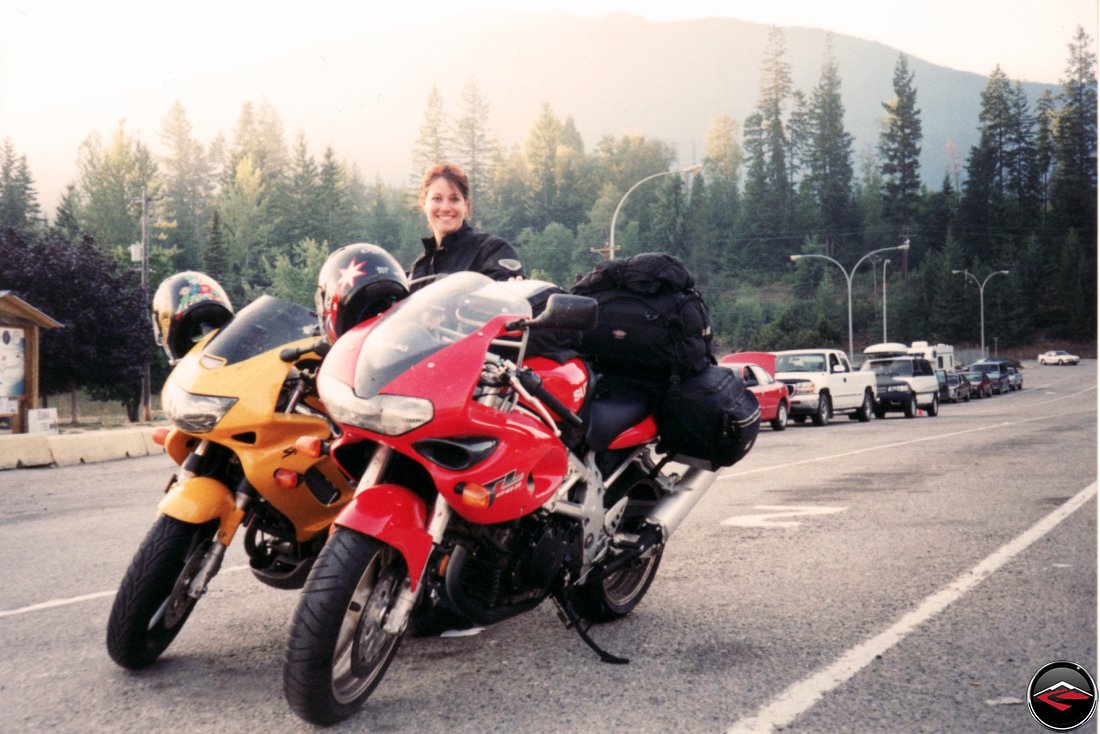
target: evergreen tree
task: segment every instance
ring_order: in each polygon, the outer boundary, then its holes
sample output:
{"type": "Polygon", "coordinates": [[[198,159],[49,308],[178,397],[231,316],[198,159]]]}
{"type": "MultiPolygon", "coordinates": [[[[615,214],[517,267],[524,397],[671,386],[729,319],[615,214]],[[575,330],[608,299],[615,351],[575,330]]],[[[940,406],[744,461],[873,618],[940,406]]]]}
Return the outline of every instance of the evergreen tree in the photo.
{"type": "Polygon", "coordinates": [[[214,208],[212,212],[207,235],[204,242],[200,258],[201,270],[224,286],[231,281],[231,274],[230,259],[218,210],[214,208]]]}
{"type": "Polygon", "coordinates": [[[781,30],[774,26],[770,32],[762,66],[760,99],[755,113],[745,120],[745,151],[749,166],[744,195],[743,221],[740,228],[747,241],[745,255],[753,262],[773,271],[782,268],[793,245],[789,238],[793,194],[789,175],[788,140],[784,122],[784,112],[791,93],[791,78],[789,66],[784,59],[785,41],[781,30]]]}
{"type": "Polygon", "coordinates": [[[915,220],[920,200],[920,157],[922,138],[920,111],[917,105],[917,92],[913,84],[914,76],[909,67],[907,57],[901,53],[896,63],[893,78],[894,99],[882,105],[887,113],[885,127],[879,139],[879,154],[881,162],[881,173],[884,185],[884,220],[892,225],[898,234],[906,234],[909,227],[915,220]]]}
{"type": "Polygon", "coordinates": [[[414,189],[418,188],[424,171],[434,165],[448,162],[453,144],[445,111],[443,98],[437,85],[433,84],[428,96],[424,120],[414,146],[412,162],[412,185],[414,189]]]}
{"type": "Polygon", "coordinates": [[[66,186],[56,211],[52,228],[61,239],[71,242],[78,241],[82,234],[82,227],[79,220],[79,213],[81,209],[78,192],[75,185],[71,183],[66,186]]]}
{"type": "Polygon", "coordinates": [[[690,260],[686,240],[686,222],[687,204],[684,194],[684,179],[679,175],[666,177],[658,182],[657,191],[657,203],[654,210],[653,239],[649,246],[655,251],[668,253],[686,261],[690,260]]]}
{"type": "Polygon", "coordinates": [[[269,254],[273,224],[270,196],[264,184],[262,172],[254,165],[251,157],[245,157],[239,162],[236,176],[231,186],[225,191],[219,208],[230,265],[231,276],[221,283],[235,302],[240,302],[245,294],[245,286],[262,283],[259,266],[260,258],[269,254]]]}
{"type": "Polygon", "coordinates": [[[25,156],[17,156],[13,144],[6,138],[0,153],[0,228],[12,228],[24,234],[29,234],[38,228],[40,210],[33,182],[25,156]]]}
{"type": "Polygon", "coordinates": [[[470,200],[473,207],[480,203],[481,195],[492,185],[488,179],[492,171],[492,162],[496,146],[488,130],[488,123],[490,107],[488,101],[483,95],[475,79],[469,79],[462,92],[460,115],[455,125],[454,153],[456,162],[467,172],[470,188],[470,200]]]}
{"type": "Polygon", "coordinates": [[[288,245],[310,238],[321,239],[321,197],[318,168],[315,160],[309,152],[304,133],[299,132],[293,148],[286,175],[277,190],[278,210],[281,216],[273,235],[275,241],[288,245]]]}
{"type": "Polygon", "coordinates": [[[1083,234],[1094,235],[1096,231],[1097,173],[1097,99],[1096,54],[1093,50],[1093,41],[1083,28],[1079,27],[1069,48],[1070,54],[1060,97],[1061,106],[1057,114],[1055,129],[1055,167],[1052,184],[1053,209],[1059,232],[1065,232],[1072,228],[1083,234]]]}
{"type": "Polygon", "coordinates": [[[160,220],[171,224],[162,230],[161,236],[165,246],[178,248],[181,254],[177,265],[183,269],[195,267],[199,261],[199,252],[214,186],[214,174],[202,145],[192,137],[192,126],[181,103],[176,101],[161,122],[160,138],[168,153],[158,158],[161,184],[160,196],[155,206],[160,220]]]}
{"type": "Polygon", "coordinates": [[[705,138],[702,176],[695,178],[696,185],[707,184],[699,196],[692,194],[692,207],[698,206],[698,214],[692,220],[697,242],[696,249],[703,248],[713,259],[711,268],[716,272],[737,257],[733,238],[741,207],[739,184],[744,154],[738,141],[739,127],[734,119],[726,113],[712,117],[705,138]]]}
{"type": "Polygon", "coordinates": [[[147,148],[135,137],[126,132],[125,121],[121,121],[109,141],[105,143],[97,132],[90,135],[80,147],[78,162],[80,198],[83,207],[80,213],[80,220],[98,243],[106,248],[127,247],[141,238],[141,191],[144,186],[151,198],[156,199],[157,166],[147,148]]]}
{"type": "Polygon", "coordinates": [[[808,187],[816,213],[817,228],[827,240],[827,253],[843,257],[854,253],[851,243],[859,241],[857,216],[852,197],[853,166],[851,149],[853,136],[844,129],[844,108],[841,96],[841,82],[838,65],[829,40],[820,79],[813,91],[809,113],[809,139],[806,154],[808,187]]]}
{"type": "Polygon", "coordinates": [[[334,149],[330,146],[325,147],[318,176],[318,202],[319,236],[322,242],[327,242],[331,250],[355,241],[352,230],[353,210],[349,197],[348,184],[348,176],[344,166],[337,160],[334,149]]]}
{"type": "Polygon", "coordinates": [[[554,114],[549,104],[545,103],[523,146],[526,165],[526,188],[528,195],[526,208],[529,226],[540,231],[556,219],[559,206],[558,163],[558,154],[562,141],[563,124],[554,114]]]}

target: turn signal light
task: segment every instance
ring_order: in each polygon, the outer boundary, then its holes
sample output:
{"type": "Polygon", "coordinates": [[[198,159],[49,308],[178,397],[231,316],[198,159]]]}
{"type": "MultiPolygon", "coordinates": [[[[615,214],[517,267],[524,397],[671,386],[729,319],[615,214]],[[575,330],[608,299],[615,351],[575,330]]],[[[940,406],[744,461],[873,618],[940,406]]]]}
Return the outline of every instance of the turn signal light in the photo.
{"type": "Polygon", "coordinates": [[[323,451],[323,442],[321,438],[313,436],[300,436],[295,443],[296,450],[301,454],[309,458],[316,459],[322,455],[323,451]]]}
{"type": "Polygon", "coordinates": [[[164,446],[171,429],[167,427],[162,426],[154,429],[151,437],[154,443],[160,446],[164,446]]]}
{"type": "Polygon", "coordinates": [[[275,471],[274,479],[277,486],[285,490],[289,490],[298,486],[300,482],[300,474],[289,469],[281,468],[275,471]]]}
{"type": "Polygon", "coordinates": [[[492,504],[493,498],[492,492],[484,486],[473,483],[469,483],[464,486],[462,490],[462,498],[465,504],[471,507],[486,509],[492,504]]]}

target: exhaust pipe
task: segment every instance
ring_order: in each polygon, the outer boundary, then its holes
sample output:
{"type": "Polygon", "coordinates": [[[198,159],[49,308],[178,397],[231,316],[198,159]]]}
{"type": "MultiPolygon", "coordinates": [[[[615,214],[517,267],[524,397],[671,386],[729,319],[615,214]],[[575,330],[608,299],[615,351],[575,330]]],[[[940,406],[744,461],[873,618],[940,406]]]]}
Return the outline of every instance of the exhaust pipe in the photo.
{"type": "Polygon", "coordinates": [[[665,543],[672,534],[695,506],[717,478],[717,472],[690,466],[677,484],[677,490],[667,495],[660,500],[646,519],[647,522],[660,527],[665,543]]]}
{"type": "Polygon", "coordinates": [[[603,579],[657,547],[667,543],[673,533],[718,477],[716,472],[700,468],[690,467],[676,484],[677,489],[664,497],[656,504],[640,530],[636,541],[616,545],[622,552],[604,558],[594,566],[591,577],[597,580],[603,579]]]}

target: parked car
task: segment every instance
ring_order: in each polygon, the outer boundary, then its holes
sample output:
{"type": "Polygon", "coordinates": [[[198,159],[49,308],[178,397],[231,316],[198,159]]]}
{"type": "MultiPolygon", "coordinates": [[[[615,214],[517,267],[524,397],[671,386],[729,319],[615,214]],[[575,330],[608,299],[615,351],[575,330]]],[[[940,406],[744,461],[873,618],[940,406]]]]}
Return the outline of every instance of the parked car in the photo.
{"type": "Polygon", "coordinates": [[[955,403],[962,401],[969,401],[970,397],[970,389],[964,377],[958,372],[949,372],[945,370],[936,370],[938,379],[940,380],[940,397],[941,403],[945,401],[955,403]]]}
{"type": "Polygon", "coordinates": [[[999,361],[984,360],[970,364],[970,370],[985,373],[991,382],[992,392],[996,394],[1001,394],[1009,390],[1008,378],[1005,369],[1005,364],[999,361]]]}
{"type": "Polygon", "coordinates": [[[1007,375],[1009,389],[1012,391],[1023,390],[1023,373],[1018,369],[1010,365],[1006,365],[1004,369],[1007,375]]]}
{"type": "Polygon", "coordinates": [[[812,349],[779,351],[774,353],[776,380],[788,384],[791,398],[790,411],[795,423],[804,423],[808,417],[815,426],[825,426],[835,413],[846,412],[851,420],[870,421],[873,415],[876,379],[874,375],[853,370],[846,354],[838,349],[820,348],[812,349]]]}
{"type": "Polygon", "coordinates": [[[1039,365],[1045,365],[1049,364],[1058,365],[1072,365],[1076,366],[1080,361],[1080,357],[1063,350],[1052,350],[1039,355],[1038,358],[1039,365]]]}
{"type": "Polygon", "coordinates": [[[992,384],[987,374],[977,371],[959,373],[967,382],[970,389],[970,394],[972,398],[979,399],[985,397],[991,397],[993,393],[992,384]]]}
{"type": "Polygon", "coordinates": [[[872,358],[863,363],[860,371],[873,372],[876,377],[876,396],[873,410],[877,418],[884,417],[887,411],[903,411],[906,418],[916,417],[919,408],[924,409],[932,417],[938,415],[940,402],[939,382],[931,363],[922,357],[906,355],[895,355],[890,357],[872,358]]]}
{"type": "Polygon", "coordinates": [[[774,431],[781,431],[786,428],[790,411],[790,399],[788,387],[785,383],[777,382],[772,375],[764,366],[753,363],[732,361],[731,358],[738,355],[730,355],[719,360],[719,365],[730,369],[740,376],[749,390],[758,398],[761,414],[761,422],[768,421],[774,431]]]}

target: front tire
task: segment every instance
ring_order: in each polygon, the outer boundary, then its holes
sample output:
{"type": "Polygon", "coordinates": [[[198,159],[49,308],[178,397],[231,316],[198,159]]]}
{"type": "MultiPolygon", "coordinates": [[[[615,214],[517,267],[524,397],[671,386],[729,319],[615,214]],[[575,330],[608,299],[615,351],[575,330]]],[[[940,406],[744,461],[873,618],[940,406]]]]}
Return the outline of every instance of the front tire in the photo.
{"type": "Polygon", "coordinates": [[[306,721],[325,726],[343,721],[358,711],[379,683],[397,651],[403,633],[389,634],[382,627],[407,575],[403,559],[395,549],[375,539],[353,531],[337,529],[320,554],[306,582],[291,622],[284,667],[284,694],[291,708],[306,721]]]}
{"type": "Polygon", "coordinates": [[[940,402],[938,395],[934,395],[932,402],[927,409],[927,413],[929,417],[936,417],[939,413],[940,402]]]}
{"type": "Polygon", "coordinates": [[[781,401],[778,406],[776,416],[770,423],[772,430],[777,431],[782,431],[786,428],[789,414],[786,403],[781,401]]]}
{"type": "Polygon", "coordinates": [[[110,657],[121,667],[138,670],[149,666],[164,652],[178,634],[198,601],[186,593],[208,549],[212,547],[216,524],[195,525],[162,515],[156,520],[139,547],[121,583],[109,615],[106,642],[110,657]]]}
{"type": "Polygon", "coordinates": [[[812,419],[813,425],[818,426],[823,426],[828,423],[831,413],[830,397],[826,394],[822,394],[819,399],[819,403],[817,411],[813,414],[812,419]]]}
{"type": "Polygon", "coordinates": [[[911,392],[909,398],[904,407],[904,414],[906,418],[913,418],[917,415],[918,408],[915,394],[911,392]]]}

